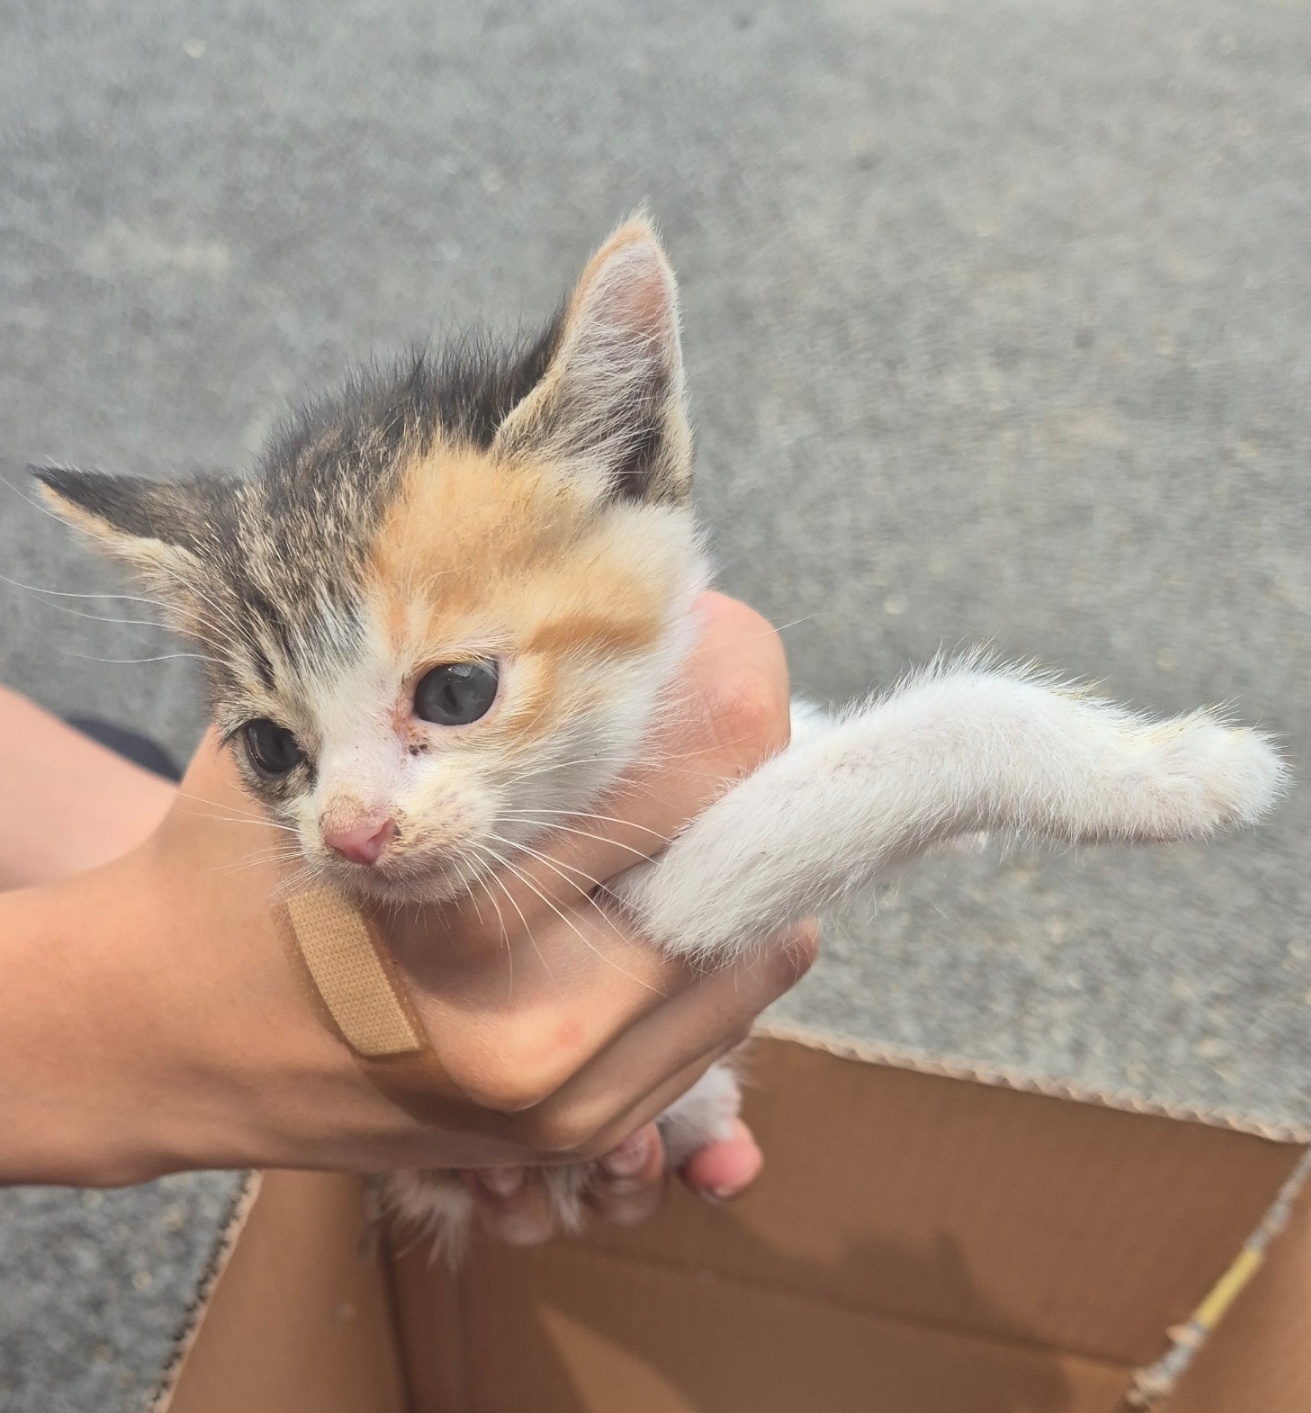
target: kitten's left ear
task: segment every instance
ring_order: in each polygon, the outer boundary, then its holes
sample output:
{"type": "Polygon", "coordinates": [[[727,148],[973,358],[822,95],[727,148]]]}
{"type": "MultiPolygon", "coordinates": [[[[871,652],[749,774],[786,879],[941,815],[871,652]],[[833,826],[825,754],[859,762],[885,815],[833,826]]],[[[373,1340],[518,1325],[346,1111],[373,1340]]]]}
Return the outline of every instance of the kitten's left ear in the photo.
{"type": "Polygon", "coordinates": [[[686,412],[675,276],[655,233],[646,217],[636,217],[620,227],[590,261],[566,309],[556,349],[541,382],[506,416],[493,443],[493,454],[506,457],[532,457],[556,463],[600,498],[679,502],[688,497],[691,475],[691,435],[686,412]]]}

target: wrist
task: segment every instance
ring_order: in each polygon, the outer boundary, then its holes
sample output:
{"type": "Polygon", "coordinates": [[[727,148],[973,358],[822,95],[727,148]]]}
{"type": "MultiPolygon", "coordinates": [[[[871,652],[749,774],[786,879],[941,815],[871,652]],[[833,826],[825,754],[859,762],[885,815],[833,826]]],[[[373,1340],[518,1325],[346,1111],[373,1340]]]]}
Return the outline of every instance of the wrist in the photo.
{"type": "Polygon", "coordinates": [[[33,887],[100,866],[141,844],[167,813],[176,788],[169,782],[124,759],[18,695],[0,687],[0,779],[4,779],[6,808],[0,822],[0,888],[33,887]]]}
{"type": "Polygon", "coordinates": [[[187,832],[167,827],[122,863],[124,891],[152,899],[146,977],[140,964],[123,979],[154,1038],[150,1055],[155,1104],[136,1135],[140,1158],[156,1172],[219,1167],[329,1167],[368,1171],[403,1165],[447,1166],[520,1158],[522,1149],[470,1132],[423,1125],[380,1093],[366,1078],[348,1048],[324,1020],[312,984],[298,958],[278,902],[279,874],[245,860],[195,859],[187,832]]]}
{"type": "Polygon", "coordinates": [[[189,1168],[293,1164],[310,1154],[315,1104],[358,1125],[360,1116],[348,1096],[363,1086],[344,1050],[319,1024],[280,944],[270,903],[219,869],[182,868],[174,850],[158,838],[108,866],[50,886],[3,895],[7,1047],[13,1061],[0,1079],[0,1107],[9,1119],[0,1180],[115,1186],[189,1168]]]}
{"type": "Polygon", "coordinates": [[[385,1124],[393,1115],[359,1074],[346,1047],[323,1025],[276,916],[276,873],[220,858],[196,860],[185,832],[164,829],[122,862],[124,890],[150,900],[149,937],[120,975],[153,1040],[148,1049],[129,1058],[128,1066],[148,1064],[153,1074],[142,1083],[155,1091],[154,1111],[143,1119],[139,1140],[143,1158],[159,1171],[222,1167],[318,1166],[347,1134],[359,1138],[369,1119],[385,1124]]]}
{"type": "Polygon", "coordinates": [[[151,898],[123,887],[124,863],[48,886],[5,894],[0,900],[3,913],[6,1045],[10,1061],[0,1079],[8,1130],[0,1165],[3,1181],[113,1185],[157,1175],[159,1077],[168,1064],[153,1065],[146,1056],[159,1057],[162,1039],[131,973],[147,964],[140,941],[152,937],[151,898]]]}

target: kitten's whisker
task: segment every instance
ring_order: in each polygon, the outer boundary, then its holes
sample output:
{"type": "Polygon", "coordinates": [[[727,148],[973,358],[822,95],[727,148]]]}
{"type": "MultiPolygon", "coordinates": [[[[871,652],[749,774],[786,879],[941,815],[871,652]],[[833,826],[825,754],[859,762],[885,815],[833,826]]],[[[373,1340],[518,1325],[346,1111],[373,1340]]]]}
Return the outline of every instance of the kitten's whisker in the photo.
{"type": "Polygon", "coordinates": [[[487,895],[487,900],[496,910],[496,920],[500,930],[500,940],[506,951],[506,968],[509,973],[506,980],[506,996],[514,996],[514,949],[510,944],[510,933],[506,929],[506,920],[493,892],[491,879],[495,876],[479,872],[473,881],[473,886],[469,890],[469,900],[477,914],[477,926],[482,927],[483,919],[482,909],[477,905],[477,890],[482,889],[487,895]]]}
{"type": "MultiPolygon", "coordinates": [[[[561,824],[546,824],[545,829],[549,833],[574,835],[608,844],[621,849],[633,855],[638,861],[646,861],[652,856],[630,845],[624,844],[608,836],[595,833],[561,824]]],[[[654,831],[648,831],[663,842],[665,838],[654,831]]],[[[504,816],[514,817],[514,812],[503,811],[504,816]]],[[[528,851],[526,845],[519,844],[518,847],[528,851]]],[[[595,884],[599,880],[590,880],[595,884]]]]}
{"type": "Polygon", "coordinates": [[[501,811],[509,815],[559,815],[573,819],[588,819],[640,830],[664,842],[665,837],[661,832],[622,818],[600,814],[593,811],[581,810],[570,810],[540,807],[531,807],[524,809],[501,811]]]}
{"type": "Polygon", "coordinates": [[[62,517],[41,501],[27,494],[10,480],[6,477],[0,477],[0,481],[11,491],[30,506],[62,525],[67,525],[62,517]]]}
{"type": "Polygon", "coordinates": [[[119,594],[108,592],[80,592],[62,591],[23,583],[0,573],[0,581],[13,587],[33,593],[58,597],[84,599],[98,599],[102,598],[141,603],[166,610],[167,606],[163,602],[137,595],[119,594]]]}
{"type": "MultiPolygon", "coordinates": [[[[609,957],[591,942],[574,922],[570,920],[530,878],[516,869],[512,863],[502,858],[502,866],[507,869],[532,892],[601,960],[631,980],[658,995],[665,995],[664,991],[635,976],[609,957]]],[[[609,925],[617,935],[622,936],[614,920],[608,918],[609,925]]]]}
{"type": "Polygon", "coordinates": [[[279,901],[283,900],[299,889],[302,884],[319,883],[323,881],[325,876],[320,868],[302,857],[302,866],[279,881],[273,889],[272,896],[279,901]]]}
{"type": "Polygon", "coordinates": [[[812,621],[819,617],[819,613],[812,613],[785,623],[771,626],[766,630],[761,630],[753,636],[768,636],[770,632],[781,633],[795,626],[812,621]]]}
{"type": "Polygon", "coordinates": [[[273,820],[253,808],[249,811],[243,811],[234,806],[228,806],[204,796],[184,790],[179,786],[176,792],[178,797],[195,803],[208,806],[212,810],[229,812],[212,814],[205,817],[225,822],[233,822],[264,826],[296,834],[300,833],[296,828],[273,820]]]}
{"type": "Polygon", "coordinates": [[[292,845],[280,844],[270,846],[263,850],[254,851],[244,856],[243,862],[276,860],[295,861],[304,862],[304,857],[300,849],[292,845]]]}
{"type": "MultiPolygon", "coordinates": [[[[179,786],[177,792],[179,797],[218,808],[225,808],[237,813],[237,806],[226,806],[205,796],[200,795],[184,790],[179,786]]],[[[255,813],[255,807],[252,803],[251,810],[241,812],[241,817],[253,819],[257,817],[255,813]]]]}
{"type": "MultiPolygon", "coordinates": [[[[476,866],[471,867],[467,854],[463,850],[456,855],[456,862],[462,873],[469,873],[474,884],[480,883],[480,876],[476,866]]],[[[484,926],[483,919],[473,887],[467,889],[466,895],[475,912],[480,929],[484,926]]]]}
{"type": "Polygon", "coordinates": [[[229,875],[235,874],[244,870],[279,864],[290,863],[303,857],[298,850],[287,849],[280,851],[252,854],[234,863],[220,866],[219,871],[229,875]]]}
{"type": "Polygon", "coordinates": [[[206,594],[193,582],[189,581],[165,563],[161,562],[159,568],[181,586],[187,596],[199,600],[217,616],[212,620],[201,614],[201,624],[212,632],[219,628],[226,628],[235,639],[249,646],[254,646],[250,633],[227,606],[219,603],[206,594]]]}
{"type": "Polygon", "coordinates": [[[275,855],[282,858],[304,860],[304,854],[297,844],[290,841],[278,840],[269,843],[248,853],[245,857],[271,857],[275,855]]]}
{"type": "Polygon", "coordinates": [[[286,844],[276,844],[264,849],[254,851],[233,862],[218,866],[221,872],[234,872],[271,863],[305,862],[300,850],[286,844]]]}
{"type": "MultiPolygon", "coordinates": [[[[559,993],[564,993],[540,949],[530,926],[516,898],[500,876],[495,868],[489,875],[500,886],[508,901],[514,908],[521,920],[525,932],[544,969],[559,993]]],[[[497,852],[481,844],[473,846],[478,853],[486,855],[504,867],[511,867],[497,852]]],[[[507,950],[509,944],[507,935],[507,950]]]]}
{"type": "Polygon", "coordinates": [[[594,889],[604,887],[603,883],[580,870],[567,865],[560,867],[546,855],[520,844],[520,849],[549,868],[568,884],[577,889],[577,884],[563,869],[568,868],[592,886],[586,890],[578,889],[580,897],[593,907],[617,936],[623,938],[623,934],[612,915],[601,904],[594,895],[594,889]]]}
{"type": "MultiPolygon", "coordinates": [[[[226,823],[240,823],[256,826],[270,825],[271,827],[291,831],[288,826],[273,825],[268,821],[242,814],[222,812],[222,806],[217,806],[217,812],[203,813],[199,811],[188,811],[200,818],[226,823]]],[[[214,802],[206,800],[202,797],[179,793],[180,797],[201,804],[213,806],[214,802]]]]}
{"type": "Polygon", "coordinates": [[[207,815],[196,815],[195,817],[208,819],[217,822],[245,824],[265,828],[270,828],[287,832],[297,836],[300,832],[293,827],[279,824],[263,819],[253,819],[236,816],[227,816],[219,814],[209,814],[207,815]]]}
{"type": "Polygon", "coordinates": [[[293,858],[299,858],[303,857],[302,851],[295,845],[286,841],[276,841],[270,843],[262,848],[254,850],[243,856],[247,858],[277,855],[282,857],[293,858]]]}
{"type": "Polygon", "coordinates": [[[746,643],[755,637],[769,637],[771,633],[785,633],[791,627],[797,627],[798,623],[810,623],[819,617],[818,613],[808,613],[798,619],[794,619],[787,623],[770,623],[770,627],[763,627],[759,632],[747,634],[740,642],[746,643]]]}
{"type": "MultiPolygon", "coordinates": [[[[562,770],[575,768],[600,762],[619,764],[630,773],[642,770],[657,769],[672,763],[710,755],[723,744],[735,744],[731,742],[718,742],[715,746],[680,752],[664,750],[643,752],[635,756],[631,754],[590,754],[586,757],[566,759],[516,773],[507,783],[515,784],[562,770]]],[[[720,778],[715,772],[702,772],[704,778],[720,778]]],[[[620,781],[619,788],[626,782],[620,781]]]]}
{"type": "Polygon", "coordinates": [[[181,652],[137,658],[103,658],[64,649],[63,652],[65,656],[102,664],[119,665],[145,664],[177,659],[186,659],[207,660],[207,655],[189,652],[181,652]]]}
{"type": "MultiPolygon", "coordinates": [[[[508,871],[543,902],[559,917],[569,925],[563,915],[551,902],[549,898],[544,894],[508,860],[493,851],[489,850],[499,861],[501,869],[508,871]]],[[[563,990],[555,977],[540,948],[532,931],[528,926],[525,918],[525,927],[530,941],[540,961],[550,977],[558,992],[563,996],[563,990]]],[[[500,877],[498,872],[497,876],[501,887],[522,918],[523,914],[512,892],[500,877]]],[[[573,926],[575,932],[586,945],[590,945],[577,928],[573,926]]]]}
{"type": "MultiPolygon", "coordinates": [[[[167,630],[168,625],[157,620],[137,620],[107,617],[73,608],[66,605],[38,600],[46,608],[69,615],[92,621],[111,625],[130,626],[149,626],[154,628],[167,630]]],[[[36,593],[49,593],[55,591],[37,590],[0,575],[0,581],[36,593]]],[[[95,595],[77,595],[77,597],[98,597],[95,595]]]]}
{"type": "Polygon", "coordinates": [[[577,867],[562,862],[558,864],[548,856],[522,843],[513,843],[493,833],[489,837],[495,841],[542,862],[578,892],[580,897],[587,897],[593,888],[603,886],[601,882],[577,867]],[[588,885],[586,889],[579,887],[579,878],[588,885]]]}
{"type": "MultiPolygon", "coordinates": [[[[492,881],[498,881],[494,871],[486,872],[481,871],[485,866],[477,865],[480,870],[475,880],[477,887],[483,888],[497,915],[507,959],[508,978],[507,987],[507,995],[513,997],[514,968],[513,949],[503,915],[490,886],[492,881]]],[[[469,895],[477,909],[472,888],[469,895]]],[[[481,915],[479,911],[479,920],[481,926],[481,915]]]]}

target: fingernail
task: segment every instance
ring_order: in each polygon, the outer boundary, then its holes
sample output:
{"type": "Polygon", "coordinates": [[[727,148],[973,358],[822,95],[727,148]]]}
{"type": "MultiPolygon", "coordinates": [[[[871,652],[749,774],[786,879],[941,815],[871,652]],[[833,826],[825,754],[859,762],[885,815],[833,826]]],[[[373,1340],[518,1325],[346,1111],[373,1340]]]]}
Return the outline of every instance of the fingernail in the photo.
{"type": "Polygon", "coordinates": [[[713,1204],[722,1204],[731,1200],[740,1194],[741,1189],[718,1187],[719,1188],[702,1188],[700,1194],[703,1199],[713,1204]]]}
{"type": "Polygon", "coordinates": [[[522,1167],[512,1166],[482,1170],[477,1173],[477,1180],[491,1195],[503,1199],[513,1196],[523,1185],[526,1173],[522,1167]]]}
{"type": "Polygon", "coordinates": [[[650,1131],[643,1129],[632,1135],[621,1144],[598,1161],[602,1169],[608,1176],[615,1178],[629,1178],[638,1174],[649,1160],[652,1140],[650,1131]]]}

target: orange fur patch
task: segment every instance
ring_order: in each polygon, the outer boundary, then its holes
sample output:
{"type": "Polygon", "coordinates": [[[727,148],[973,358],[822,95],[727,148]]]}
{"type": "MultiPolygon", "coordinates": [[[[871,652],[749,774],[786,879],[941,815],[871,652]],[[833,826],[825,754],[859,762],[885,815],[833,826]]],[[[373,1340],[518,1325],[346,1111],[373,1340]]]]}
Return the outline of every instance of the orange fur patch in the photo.
{"type": "Polygon", "coordinates": [[[440,443],[405,469],[400,494],[380,527],[372,555],[372,595],[393,653],[415,675],[437,663],[487,653],[513,658],[522,665],[520,698],[510,724],[531,735],[589,690],[577,669],[597,660],[650,653],[662,640],[687,567],[686,532],[662,537],[663,516],[650,508],[609,506],[601,512],[548,467],[500,459],[466,446],[440,443]]]}

